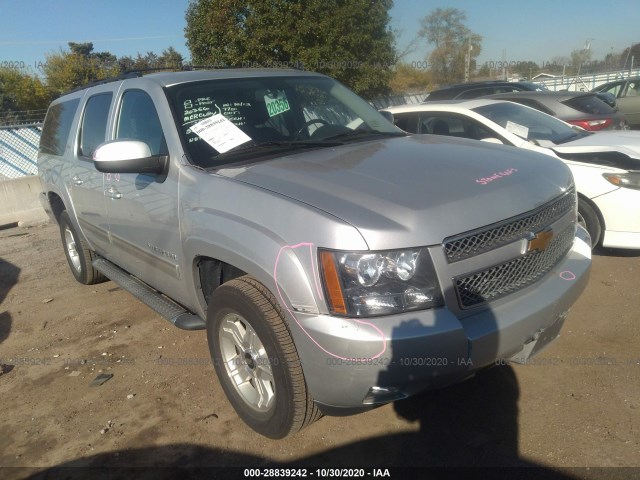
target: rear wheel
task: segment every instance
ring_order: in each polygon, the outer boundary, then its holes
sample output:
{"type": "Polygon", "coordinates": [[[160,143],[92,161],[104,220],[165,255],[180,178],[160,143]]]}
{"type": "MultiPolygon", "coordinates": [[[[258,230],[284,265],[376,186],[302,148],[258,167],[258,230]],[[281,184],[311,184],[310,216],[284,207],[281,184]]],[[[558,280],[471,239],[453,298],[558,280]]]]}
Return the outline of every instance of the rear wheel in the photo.
{"type": "Polygon", "coordinates": [[[321,416],[308,393],[298,354],[285,321],[283,312],[268,289],[252,277],[243,276],[223,284],[214,291],[208,304],[207,329],[209,347],[215,368],[226,396],[244,422],[257,432],[270,438],[282,438],[296,432],[321,416]]]}
{"type": "Polygon", "coordinates": [[[579,199],[578,206],[578,223],[587,230],[591,238],[592,248],[596,248],[600,242],[602,233],[602,229],[599,218],[596,212],[589,203],[582,199],[579,199]]]}
{"type": "Polygon", "coordinates": [[[83,284],[88,285],[99,283],[107,280],[107,278],[93,267],[92,263],[95,258],[95,253],[89,249],[84,240],[79,236],[71,222],[66,210],[60,213],[59,222],[61,237],[66,257],[72,273],[77,281],[83,284]]]}

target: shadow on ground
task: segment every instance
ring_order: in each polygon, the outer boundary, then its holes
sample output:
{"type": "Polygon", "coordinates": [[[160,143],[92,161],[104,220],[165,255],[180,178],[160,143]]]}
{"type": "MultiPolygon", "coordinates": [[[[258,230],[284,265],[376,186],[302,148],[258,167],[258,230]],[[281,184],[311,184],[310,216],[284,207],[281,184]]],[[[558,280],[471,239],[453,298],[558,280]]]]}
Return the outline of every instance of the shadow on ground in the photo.
{"type": "Polygon", "coordinates": [[[98,479],[133,478],[151,479],[166,478],[244,478],[244,468],[316,468],[333,468],[376,467],[390,470],[391,478],[419,478],[440,479],[476,477],[516,479],[520,478],[568,480],[578,478],[567,473],[544,468],[519,457],[517,424],[519,388],[512,367],[505,366],[483,371],[475,378],[444,390],[419,395],[395,404],[396,414],[412,422],[419,422],[420,427],[418,432],[394,434],[363,440],[291,462],[277,463],[267,459],[239,452],[189,444],[176,444],[159,447],[115,451],[77,459],[52,468],[32,473],[31,479],[93,478],[98,479]],[[415,467],[430,467],[425,478],[415,467]],[[234,470],[224,470],[219,467],[238,467],[234,470]]]}
{"type": "MultiPolygon", "coordinates": [[[[7,261],[1,258],[0,259],[0,344],[6,340],[10,335],[12,324],[12,318],[10,313],[3,308],[3,304],[4,300],[11,289],[18,281],[20,270],[18,267],[7,261]]],[[[4,365],[0,357],[0,375],[8,373],[13,369],[13,365],[4,365]]]]}
{"type": "Polygon", "coordinates": [[[610,248],[598,247],[593,251],[594,255],[606,257],[640,257],[640,250],[636,249],[618,249],[610,248]]]}

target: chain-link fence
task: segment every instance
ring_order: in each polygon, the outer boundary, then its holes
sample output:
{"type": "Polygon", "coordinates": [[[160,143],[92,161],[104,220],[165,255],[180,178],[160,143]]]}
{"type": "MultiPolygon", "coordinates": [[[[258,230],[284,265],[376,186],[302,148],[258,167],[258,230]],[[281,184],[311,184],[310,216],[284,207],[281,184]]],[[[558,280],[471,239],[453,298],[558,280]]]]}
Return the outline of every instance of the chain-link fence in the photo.
{"type": "Polygon", "coordinates": [[[42,129],[41,124],[33,124],[10,127],[0,127],[0,181],[24,176],[37,174],[37,156],[38,146],[42,129]]]}
{"type": "Polygon", "coordinates": [[[9,126],[14,127],[24,125],[43,124],[47,109],[42,109],[40,110],[10,111],[0,111],[0,128],[9,126]]]}
{"type": "Polygon", "coordinates": [[[393,106],[412,104],[419,104],[424,102],[428,95],[428,93],[424,93],[422,94],[398,95],[385,97],[381,97],[376,99],[371,100],[370,102],[377,110],[393,106]]]}

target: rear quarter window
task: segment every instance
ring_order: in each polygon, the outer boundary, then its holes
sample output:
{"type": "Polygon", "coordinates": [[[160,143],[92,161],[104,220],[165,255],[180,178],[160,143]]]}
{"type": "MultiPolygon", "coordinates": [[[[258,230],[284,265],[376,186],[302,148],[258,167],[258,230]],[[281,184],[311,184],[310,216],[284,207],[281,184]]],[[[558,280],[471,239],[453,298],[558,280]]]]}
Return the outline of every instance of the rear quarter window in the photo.
{"type": "Polygon", "coordinates": [[[540,111],[549,115],[556,116],[555,112],[545,106],[538,101],[524,98],[505,98],[501,99],[521,104],[540,111]]]}
{"type": "Polygon", "coordinates": [[[594,95],[589,95],[587,96],[579,96],[563,102],[564,104],[584,113],[593,114],[606,114],[615,113],[614,109],[598,98],[594,95]]]}
{"type": "Polygon", "coordinates": [[[79,103],[79,98],[67,101],[61,102],[51,106],[48,111],[45,120],[40,140],[39,149],[41,153],[59,156],[63,155],[69,136],[74,117],[79,103]]]}

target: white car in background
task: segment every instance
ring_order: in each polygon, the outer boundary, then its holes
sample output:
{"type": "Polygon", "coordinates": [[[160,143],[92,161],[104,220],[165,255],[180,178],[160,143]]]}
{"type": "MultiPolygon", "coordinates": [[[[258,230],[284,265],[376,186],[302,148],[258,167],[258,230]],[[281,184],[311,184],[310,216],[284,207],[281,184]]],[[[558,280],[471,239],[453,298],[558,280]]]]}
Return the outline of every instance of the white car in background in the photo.
{"type": "Polygon", "coordinates": [[[531,108],[510,102],[485,99],[476,99],[465,101],[447,101],[387,108],[383,110],[393,114],[395,124],[408,133],[444,135],[472,139],[524,148],[560,158],[569,166],[574,176],[579,197],[578,220],[591,234],[593,246],[640,249],[640,131],[607,131],[592,133],[531,108]]]}

